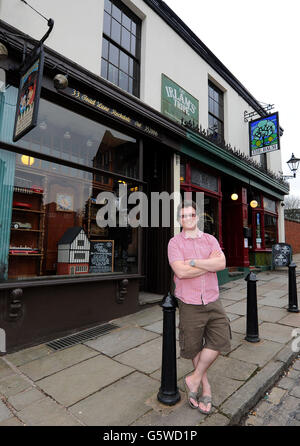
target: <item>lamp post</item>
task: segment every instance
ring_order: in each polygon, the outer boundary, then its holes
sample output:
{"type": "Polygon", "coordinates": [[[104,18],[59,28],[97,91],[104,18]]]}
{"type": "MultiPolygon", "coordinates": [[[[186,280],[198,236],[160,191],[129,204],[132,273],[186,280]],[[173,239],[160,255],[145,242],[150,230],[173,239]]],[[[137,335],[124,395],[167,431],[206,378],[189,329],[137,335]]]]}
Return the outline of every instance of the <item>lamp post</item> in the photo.
{"type": "Polygon", "coordinates": [[[294,175],[283,175],[284,180],[285,179],[294,178],[296,177],[296,173],[298,169],[299,165],[300,159],[295,157],[293,153],[289,161],[287,161],[289,168],[293,174],[294,175]]]}

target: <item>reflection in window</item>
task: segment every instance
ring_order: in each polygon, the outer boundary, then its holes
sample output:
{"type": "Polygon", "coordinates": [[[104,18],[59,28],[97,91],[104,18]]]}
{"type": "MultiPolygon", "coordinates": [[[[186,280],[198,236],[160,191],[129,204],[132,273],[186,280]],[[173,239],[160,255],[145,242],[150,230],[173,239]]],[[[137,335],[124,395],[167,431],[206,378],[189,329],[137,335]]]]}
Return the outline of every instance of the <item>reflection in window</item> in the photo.
{"type": "MultiPolygon", "coordinates": [[[[96,215],[105,203],[96,202],[99,192],[110,191],[118,202],[119,182],[111,178],[104,179],[91,173],[20,154],[16,154],[15,166],[5,166],[11,170],[14,179],[9,250],[8,279],[17,280],[41,276],[114,273],[130,273],[137,272],[138,241],[136,228],[126,227],[120,228],[118,224],[119,208],[116,205],[116,227],[102,227],[97,224],[96,215]]],[[[95,165],[109,165],[112,161],[109,148],[113,145],[111,141],[112,135],[108,131],[102,140],[102,151],[95,154],[94,161],[95,165]]],[[[131,188],[138,188],[135,182],[127,185],[129,194],[131,188]]],[[[0,209],[7,203],[0,203],[0,209]]],[[[118,147],[118,142],[114,141],[114,145],[118,147]]]]}
{"type": "Polygon", "coordinates": [[[91,167],[95,167],[135,178],[138,178],[138,145],[136,139],[72,112],[48,101],[41,99],[40,101],[38,125],[26,135],[17,142],[20,146],[42,153],[83,165],[91,167]]]}

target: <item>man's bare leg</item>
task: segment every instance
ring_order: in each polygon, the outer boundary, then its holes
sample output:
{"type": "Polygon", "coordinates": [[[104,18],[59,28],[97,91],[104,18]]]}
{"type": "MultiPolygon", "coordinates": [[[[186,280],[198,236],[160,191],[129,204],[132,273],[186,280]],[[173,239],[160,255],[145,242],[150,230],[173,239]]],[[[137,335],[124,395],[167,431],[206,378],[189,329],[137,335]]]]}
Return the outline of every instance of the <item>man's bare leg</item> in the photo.
{"type": "MultiPolygon", "coordinates": [[[[186,383],[192,392],[197,392],[202,380],[203,390],[202,396],[208,395],[211,396],[211,391],[206,372],[212,363],[218,358],[219,352],[211,349],[204,348],[194,359],[193,361],[195,368],[194,372],[186,378],[186,383]]],[[[206,407],[203,403],[200,403],[199,407],[204,410],[208,412],[211,407],[209,403],[206,407]]],[[[195,400],[191,400],[193,404],[195,400]]]]}
{"type": "MultiPolygon", "coordinates": [[[[202,395],[204,396],[209,395],[207,396],[211,396],[211,388],[208,380],[207,371],[205,371],[203,375],[201,383],[202,383],[202,395]]],[[[194,369],[196,369],[200,358],[201,350],[195,357],[192,361],[194,366],[194,369]]],[[[202,404],[203,407],[203,403],[199,403],[202,404]]]]}

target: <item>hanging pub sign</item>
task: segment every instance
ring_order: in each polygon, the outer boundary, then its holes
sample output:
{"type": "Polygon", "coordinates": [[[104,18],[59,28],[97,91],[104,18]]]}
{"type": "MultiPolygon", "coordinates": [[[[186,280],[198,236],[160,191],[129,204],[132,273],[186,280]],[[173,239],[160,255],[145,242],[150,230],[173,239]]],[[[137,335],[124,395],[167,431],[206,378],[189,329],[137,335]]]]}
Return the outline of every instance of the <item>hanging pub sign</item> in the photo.
{"type": "Polygon", "coordinates": [[[278,150],[280,149],[280,132],[278,111],[265,117],[254,120],[249,122],[249,134],[250,152],[250,156],[253,156],[278,150]]]}
{"type": "Polygon", "coordinates": [[[199,118],[199,104],[198,100],[191,95],[185,90],[162,73],[161,98],[161,112],[166,116],[180,123],[181,123],[182,118],[186,121],[192,121],[194,125],[198,126],[199,118]]]}
{"type": "Polygon", "coordinates": [[[39,102],[43,74],[44,56],[43,48],[42,46],[32,53],[21,69],[21,75],[19,87],[15,118],[13,137],[14,142],[18,140],[36,126],[37,122],[39,102]]]}

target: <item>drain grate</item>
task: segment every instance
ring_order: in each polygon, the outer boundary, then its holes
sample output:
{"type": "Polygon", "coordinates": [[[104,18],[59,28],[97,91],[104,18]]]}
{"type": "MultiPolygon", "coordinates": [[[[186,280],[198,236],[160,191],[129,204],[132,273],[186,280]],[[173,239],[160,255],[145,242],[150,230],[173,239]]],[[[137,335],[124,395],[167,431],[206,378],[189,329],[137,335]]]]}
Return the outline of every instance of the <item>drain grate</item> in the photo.
{"type": "Polygon", "coordinates": [[[107,323],[109,324],[104,324],[79,332],[75,334],[64,337],[50,342],[46,344],[49,347],[56,351],[71,347],[72,346],[90,340],[99,336],[104,335],[115,329],[119,328],[117,324],[107,323]]]}

